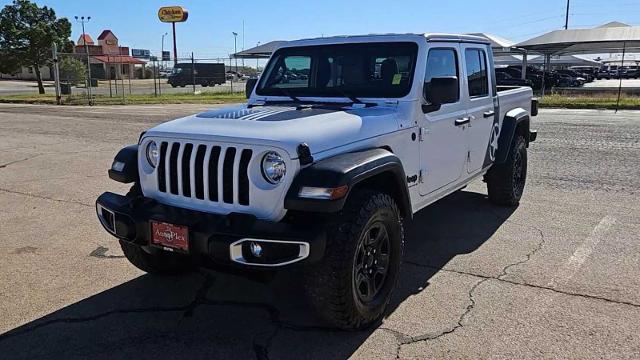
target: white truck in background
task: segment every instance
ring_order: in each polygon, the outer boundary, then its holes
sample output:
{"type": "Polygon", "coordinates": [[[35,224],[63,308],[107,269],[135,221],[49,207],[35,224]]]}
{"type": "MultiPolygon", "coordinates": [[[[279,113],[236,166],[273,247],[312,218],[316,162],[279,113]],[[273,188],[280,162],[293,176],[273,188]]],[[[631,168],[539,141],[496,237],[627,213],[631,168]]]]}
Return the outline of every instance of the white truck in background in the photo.
{"type": "Polygon", "coordinates": [[[97,215],[106,230],[119,239],[125,255],[136,267],[151,273],[176,274],[199,266],[244,269],[248,272],[289,270],[305,272],[310,302],[325,320],[338,328],[363,328],[383,316],[399,273],[404,244],[404,226],[419,210],[484,176],[490,201],[498,205],[517,206],[524,191],[527,169],[527,148],[537,137],[530,127],[531,117],[537,115],[537,104],[529,87],[497,87],[491,48],[486,39],[467,35],[407,34],[332,37],[288,42],[274,53],[246,104],[210,111],[161,124],[141,134],[138,144],[126,147],[117,154],[108,175],[114,180],[134,184],[127,196],[106,192],[97,199],[97,215]]]}

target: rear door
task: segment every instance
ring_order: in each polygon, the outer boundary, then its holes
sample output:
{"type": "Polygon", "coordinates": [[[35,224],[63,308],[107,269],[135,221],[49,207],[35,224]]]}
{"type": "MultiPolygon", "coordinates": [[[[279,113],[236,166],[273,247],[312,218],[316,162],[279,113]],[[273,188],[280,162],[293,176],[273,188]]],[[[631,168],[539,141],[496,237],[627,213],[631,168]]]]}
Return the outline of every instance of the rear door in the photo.
{"type": "Polygon", "coordinates": [[[420,160],[421,158],[422,180],[420,191],[420,195],[426,195],[445,187],[459,179],[464,171],[467,157],[467,142],[465,132],[466,126],[463,121],[455,121],[465,119],[467,115],[465,104],[463,100],[461,76],[462,72],[460,50],[459,43],[443,43],[429,49],[425,79],[425,85],[427,87],[433,77],[443,77],[456,76],[460,84],[460,88],[457,102],[442,105],[440,109],[423,115],[421,125],[420,160]]]}
{"type": "Polygon", "coordinates": [[[487,166],[493,162],[499,133],[498,115],[495,110],[494,101],[497,101],[494,87],[492,83],[488,49],[487,45],[467,43],[469,44],[461,44],[461,50],[464,54],[466,81],[467,103],[466,107],[470,121],[468,130],[466,134],[469,146],[468,151],[467,173],[473,173],[487,166]]]}

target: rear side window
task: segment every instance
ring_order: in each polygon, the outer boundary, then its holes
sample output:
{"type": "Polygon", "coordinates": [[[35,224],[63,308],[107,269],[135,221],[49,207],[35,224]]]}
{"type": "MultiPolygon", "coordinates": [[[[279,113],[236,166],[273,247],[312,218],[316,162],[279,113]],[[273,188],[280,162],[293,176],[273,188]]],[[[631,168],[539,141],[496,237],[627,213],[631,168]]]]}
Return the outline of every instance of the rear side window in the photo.
{"type": "Polygon", "coordinates": [[[471,97],[483,97],[489,95],[489,90],[487,66],[485,51],[480,49],[466,49],[465,54],[469,95],[471,97]]]}
{"type": "Polygon", "coordinates": [[[459,80],[458,64],[457,55],[455,50],[450,48],[437,48],[435,49],[431,49],[428,54],[426,71],[425,82],[427,87],[429,87],[433,78],[450,77],[457,77],[459,80]]]}

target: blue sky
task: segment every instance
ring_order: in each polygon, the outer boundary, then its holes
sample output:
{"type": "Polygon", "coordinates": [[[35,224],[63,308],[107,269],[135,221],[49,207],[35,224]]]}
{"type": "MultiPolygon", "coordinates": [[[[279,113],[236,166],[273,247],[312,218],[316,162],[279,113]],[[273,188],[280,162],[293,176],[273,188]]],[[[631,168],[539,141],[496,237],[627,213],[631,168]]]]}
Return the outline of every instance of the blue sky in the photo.
{"type": "MultiPolygon", "coordinates": [[[[110,0],[106,1],[84,0],[35,0],[38,4],[53,7],[58,16],[73,19],[73,15],[89,15],[93,17],[85,28],[95,39],[101,30],[110,29],[118,36],[121,45],[152,50],[153,54],[160,51],[162,33],[169,32],[165,40],[165,51],[171,45],[171,27],[157,20],[157,11],[160,6],[181,5],[189,10],[189,21],[177,25],[178,53],[182,56],[193,51],[197,57],[223,57],[234,51],[233,32],[238,32],[238,49],[242,49],[242,20],[245,24],[244,47],[249,48],[259,42],[347,34],[401,32],[487,32],[518,42],[549,31],[563,28],[566,0],[548,0],[535,2],[530,0],[497,0],[487,1],[453,0],[436,1],[430,0],[367,0],[332,0],[310,1],[275,0],[263,1],[254,0],[232,1],[194,0],[157,1],[149,0],[110,0]]],[[[640,26],[640,0],[571,0],[571,12],[570,27],[592,27],[614,20],[640,26]]],[[[81,31],[80,25],[73,21],[73,40],[77,39],[81,31]]],[[[11,0],[0,0],[0,7],[9,4],[11,0]]]]}

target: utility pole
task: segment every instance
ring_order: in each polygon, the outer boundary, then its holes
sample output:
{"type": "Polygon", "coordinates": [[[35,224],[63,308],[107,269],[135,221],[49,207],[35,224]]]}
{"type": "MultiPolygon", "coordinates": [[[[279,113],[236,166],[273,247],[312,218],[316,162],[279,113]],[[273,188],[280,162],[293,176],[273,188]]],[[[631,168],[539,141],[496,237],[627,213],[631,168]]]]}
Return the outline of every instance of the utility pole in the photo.
{"type": "MultiPolygon", "coordinates": [[[[75,16],[75,20],[81,23],[82,27],[82,38],[84,46],[87,59],[87,71],[88,77],[87,88],[87,92],[89,105],[92,105],[91,82],[91,77],[90,58],[88,45],[86,39],[85,28],[84,23],[85,25],[85,16],[80,16],[82,17],[75,16]]],[[[86,22],[90,21],[91,17],[87,15],[86,22]]]]}
{"type": "Polygon", "coordinates": [[[238,76],[238,63],[237,58],[235,55],[236,53],[237,55],[237,39],[238,33],[236,32],[232,32],[232,33],[234,36],[234,51],[235,64],[235,68],[236,76],[238,76]]]}
{"type": "Polygon", "coordinates": [[[570,1],[571,0],[567,0],[566,15],[565,25],[564,29],[566,30],[568,29],[569,19],[570,1]]]}
{"type": "Polygon", "coordinates": [[[57,50],[57,45],[54,41],[52,51],[53,54],[54,70],[55,89],[56,93],[56,101],[57,105],[61,105],[61,91],[60,87],[59,68],[59,64],[57,50]]]}

